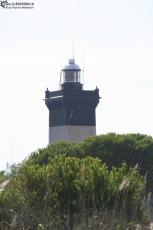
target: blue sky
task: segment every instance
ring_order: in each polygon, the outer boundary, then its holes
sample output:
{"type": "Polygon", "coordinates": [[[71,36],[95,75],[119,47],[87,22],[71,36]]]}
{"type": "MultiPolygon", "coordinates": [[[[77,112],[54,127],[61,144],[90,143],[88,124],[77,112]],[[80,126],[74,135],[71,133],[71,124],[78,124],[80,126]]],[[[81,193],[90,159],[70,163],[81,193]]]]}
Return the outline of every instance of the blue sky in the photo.
{"type": "Polygon", "coordinates": [[[74,44],[75,55],[76,63],[85,68],[84,75],[84,89],[93,89],[98,85],[102,98],[97,109],[97,134],[112,132],[121,133],[141,132],[153,136],[153,34],[153,2],[149,0],[144,1],[140,0],[110,0],[106,1],[102,0],[70,0],[60,1],[44,0],[46,1],[35,0],[35,8],[32,10],[8,10],[0,9],[0,73],[1,77],[0,92],[0,112],[1,116],[0,123],[0,135],[1,139],[0,150],[1,154],[0,169],[6,168],[6,162],[11,163],[21,161],[38,148],[45,147],[48,142],[48,112],[43,100],[44,96],[44,92],[47,87],[51,90],[56,90],[59,86],[59,77],[62,66],[66,64],[68,59],[72,57],[72,39],[74,44]]]}

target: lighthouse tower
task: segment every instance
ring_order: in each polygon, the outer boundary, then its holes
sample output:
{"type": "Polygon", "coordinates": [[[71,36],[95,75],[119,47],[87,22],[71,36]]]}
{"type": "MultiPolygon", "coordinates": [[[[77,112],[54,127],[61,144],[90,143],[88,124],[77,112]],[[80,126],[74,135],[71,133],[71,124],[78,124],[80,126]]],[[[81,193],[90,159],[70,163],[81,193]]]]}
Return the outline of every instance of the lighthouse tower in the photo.
{"type": "Polygon", "coordinates": [[[49,112],[49,143],[53,143],[53,142],[61,140],[79,142],[85,139],[86,137],[96,135],[96,123],[95,110],[99,102],[99,91],[97,88],[94,90],[83,90],[83,88],[80,80],[81,70],[79,66],[75,64],[75,59],[70,59],[68,64],[62,70],[62,79],[60,87],[60,90],[56,91],[50,91],[47,89],[45,93],[45,103],[48,108],[49,112]]]}

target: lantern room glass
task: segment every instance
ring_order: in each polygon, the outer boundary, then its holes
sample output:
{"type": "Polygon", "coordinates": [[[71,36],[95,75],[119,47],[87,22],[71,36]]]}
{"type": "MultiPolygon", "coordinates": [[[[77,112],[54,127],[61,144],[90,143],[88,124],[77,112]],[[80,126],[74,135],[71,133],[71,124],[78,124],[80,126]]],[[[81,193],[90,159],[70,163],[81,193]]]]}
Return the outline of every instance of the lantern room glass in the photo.
{"type": "Polygon", "coordinates": [[[78,71],[74,70],[66,70],[64,71],[63,72],[63,78],[64,82],[80,82],[80,71],[76,70],[78,71]]]}

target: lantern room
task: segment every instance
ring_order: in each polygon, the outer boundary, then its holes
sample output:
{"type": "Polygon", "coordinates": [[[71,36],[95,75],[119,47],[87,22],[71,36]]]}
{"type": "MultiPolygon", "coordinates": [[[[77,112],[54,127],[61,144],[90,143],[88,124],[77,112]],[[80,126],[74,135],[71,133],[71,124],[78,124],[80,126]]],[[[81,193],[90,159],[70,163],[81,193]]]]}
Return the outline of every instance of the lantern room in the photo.
{"type": "Polygon", "coordinates": [[[69,83],[80,82],[80,76],[81,70],[79,66],[75,64],[75,60],[74,59],[70,59],[68,65],[67,65],[62,69],[63,77],[63,83],[69,83]]]}

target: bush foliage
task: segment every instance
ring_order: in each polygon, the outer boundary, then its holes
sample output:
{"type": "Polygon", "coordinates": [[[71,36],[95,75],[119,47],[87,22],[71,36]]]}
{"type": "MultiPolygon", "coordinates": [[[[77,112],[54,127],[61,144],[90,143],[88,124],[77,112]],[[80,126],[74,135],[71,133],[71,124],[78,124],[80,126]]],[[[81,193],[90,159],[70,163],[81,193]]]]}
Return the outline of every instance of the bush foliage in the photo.
{"type": "Polygon", "coordinates": [[[144,221],[145,217],[144,201],[145,183],[147,180],[147,191],[152,189],[151,182],[153,155],[153,139],[145,135],[135,134],[122,135],[110,134],[88,138],[80,144],[60,142],[50,145],[46,148],[40,149],[36,152],[32,153],[28,160],[16,168],[10,177],[10,181],[3,192],[0,193],[0,229],[26,229],[30,230],[39,229],[96,229],[125,229],[132,224],[144,221]]]}

